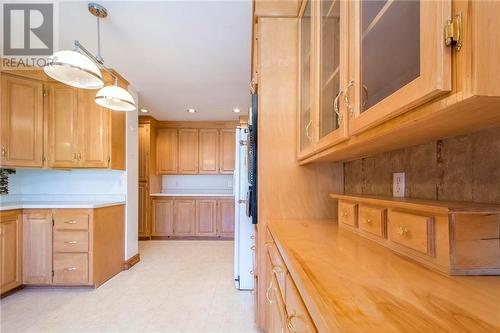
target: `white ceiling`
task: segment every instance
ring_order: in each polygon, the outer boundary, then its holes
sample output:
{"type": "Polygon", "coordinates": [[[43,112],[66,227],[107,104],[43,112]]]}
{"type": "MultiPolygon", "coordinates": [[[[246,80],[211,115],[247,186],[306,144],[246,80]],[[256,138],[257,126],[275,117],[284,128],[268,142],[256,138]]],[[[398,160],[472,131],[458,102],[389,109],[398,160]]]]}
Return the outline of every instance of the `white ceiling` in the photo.
{"type": "MultiPolygon", "coordinates": [[[[251,0],[240,1],[189,1],[143,2],[116,1],[98,2],[107,8],[109,16],[101,21],[102,55],[107,66],[115,69],[127,79],[139,95],[139,107],[148,109],[151,115],[160,120],[228,120],[237,119],[239,115],[232,112],[233,108],[239,108],[242,114],[246,114],[250,105],[250,99],[251,17],[251,0]],[[187,113],[186,108],[195,108],[198,112],[194,114],[187,113]]],[[[96,20],[87,10],[87,2],[59,2],[59,49],[72,49],[73,40],[77,39],[92,52],[97,51],[96,20]]]]}

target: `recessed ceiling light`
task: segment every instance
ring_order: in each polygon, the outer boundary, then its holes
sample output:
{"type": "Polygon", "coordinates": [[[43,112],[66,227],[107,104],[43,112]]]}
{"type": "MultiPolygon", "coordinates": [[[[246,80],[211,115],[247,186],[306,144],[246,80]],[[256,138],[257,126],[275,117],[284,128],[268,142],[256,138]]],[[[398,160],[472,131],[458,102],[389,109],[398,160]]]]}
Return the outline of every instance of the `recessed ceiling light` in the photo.
{"type": "Polygon", "coordinates": [[[232,112],[236,113],[240,113],[240,109],[236,108],[232,110],[234,111],[232,112]]]}
{"type": "Polygon", "coordinates": [[[140,109],[140,112],[144,113],[148,113],[149,111],[146,109],[140,109]]]}
{"type": "Polygon", "coordinates": [[[190,113],[194,113],[197,111],[195,109],[191,108],[187,109],[187,112],[190,113]]]}

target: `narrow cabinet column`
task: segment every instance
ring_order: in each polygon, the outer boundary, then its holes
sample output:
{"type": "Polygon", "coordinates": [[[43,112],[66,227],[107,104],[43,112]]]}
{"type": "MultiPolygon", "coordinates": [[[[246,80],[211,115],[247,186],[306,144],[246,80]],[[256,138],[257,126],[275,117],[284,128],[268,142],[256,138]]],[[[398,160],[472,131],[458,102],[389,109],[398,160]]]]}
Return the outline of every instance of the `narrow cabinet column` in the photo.
{"type": "MultiPolygon", "coordinates": [[[[179,140],[178,135],[178,131],[175,129],[158,129],[156,141],[157,145],[157,170],[159,174],[176,174],[178,171],[179,150],[178,145],[179,140]]],[[[183,159],[187,153],[183,151],[183,159]]],[[[185,135],[184,133],[182,139],[184,143],[185,135]]],[[[182,166],[186,167],[184,163],[182,166]]]]}
{"type": "Polygon", "coordinates": [[[234,173],[236,144],[235,141],[235,129],[221,129],[220,132],[220,151],[219,172],[222,174],[230,174],[234,173]]]}
{"type": "Polygon", "coordinates": [[[50,210],[42,210],[40,211],[25,211],[23,219],[23,232],[24,236],[23,249],[23,284],[52,284],[52,215],[50,210]]]}
{"type": "Polygon", "coordinates": [[[4,293],[21,285],[22,259],[22,226],[21,211],[9,211],[5,212],[0,212],[0,293],[4,293]]]}
{"type": "Polygon", "coordinates": [[[198,129],[181,129],[178,131],[179,139],[179,155],[178,174],[198,174],[198,129]]]}
{"type": "Polygon", "coordinates": [[[151,233],[149,225],[149,213],[148,215],[149,207],[149,191],[147,182],[139,182],[138,191],[139,212],[138,217],[139,221],[138,226],[138,237],[150,237],[151,233]]]}
{"type": "Polygon", "coordinates": [[[43,86],[40,81],[32,80],[10,76],[2,73],[1,84],[0,130],[1,150],[1,155],[0,166],[6,166],[43,167],[43,86]]]}
{"type": "Polygon", "coordinates": [[[217,208],[217,236],[224,238],[234,238],[234,234],[235,214],[234,200],[218,200],[217,203],[218,207],[217,208]]]}

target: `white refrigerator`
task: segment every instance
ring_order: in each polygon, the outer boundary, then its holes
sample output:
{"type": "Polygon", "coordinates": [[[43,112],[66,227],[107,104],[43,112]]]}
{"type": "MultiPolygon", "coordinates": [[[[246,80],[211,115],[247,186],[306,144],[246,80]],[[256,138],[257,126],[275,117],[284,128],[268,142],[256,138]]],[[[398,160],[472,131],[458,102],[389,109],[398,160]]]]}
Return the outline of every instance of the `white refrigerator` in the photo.
{"type": "Polygon", "coordinates": [[[234,277],[236,288],[242,290],[252,290],[254,287],[254,277],[253,272],[255,256],[254,243],[255,228],[250,217],[247,215],[248,195],[249,186],[248,177],[248,129],[244,128],[236,128],[236,151],[234,179],[235,215],[234,270],[234,277]]]}

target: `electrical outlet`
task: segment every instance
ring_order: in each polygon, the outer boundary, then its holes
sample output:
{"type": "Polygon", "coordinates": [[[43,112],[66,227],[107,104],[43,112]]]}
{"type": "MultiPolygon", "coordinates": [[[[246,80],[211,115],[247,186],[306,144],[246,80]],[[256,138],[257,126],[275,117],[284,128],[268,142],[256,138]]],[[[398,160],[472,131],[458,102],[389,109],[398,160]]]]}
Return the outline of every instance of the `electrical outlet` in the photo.
{"type": "Polygon", "coordinates": [[[396,197],[404,197],[405,195],[405,173],[403,172],[401,173],[393,173],[393,196],[396,197]]]}

